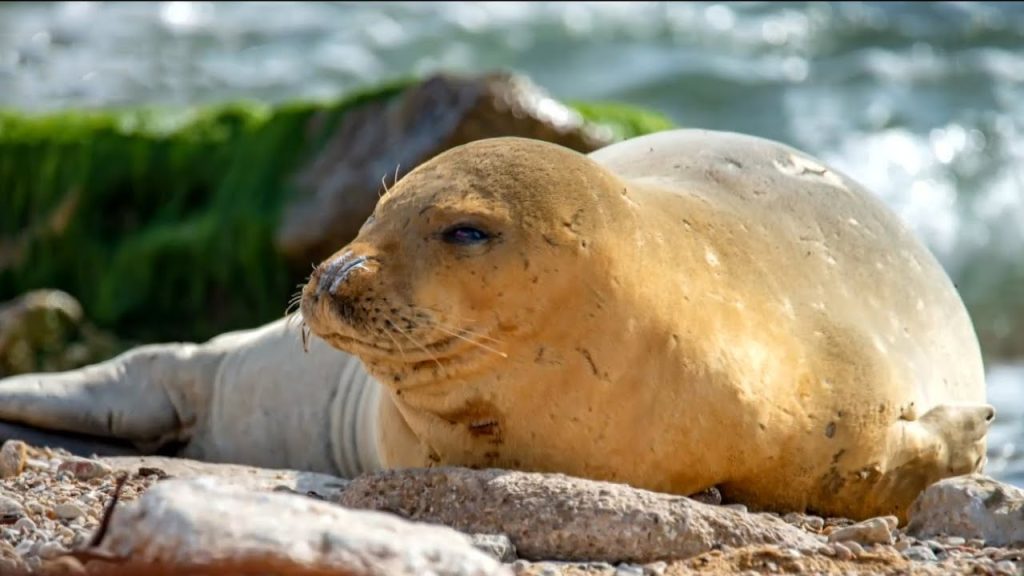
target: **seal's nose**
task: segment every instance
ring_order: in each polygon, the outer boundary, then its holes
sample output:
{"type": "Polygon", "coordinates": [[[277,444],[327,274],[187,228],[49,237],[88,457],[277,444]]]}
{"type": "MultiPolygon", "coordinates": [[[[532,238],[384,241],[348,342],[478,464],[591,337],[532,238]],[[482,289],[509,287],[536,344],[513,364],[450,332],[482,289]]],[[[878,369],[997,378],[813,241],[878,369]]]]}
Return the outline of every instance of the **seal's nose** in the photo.
{"type": "Polygon", "coordinates": [[[317,286],[317,295],[337,293],[338,289],[356,270],[365,269],[370,257],[363,255],[357,255],[351,251],[349,251],[326,263],[321,269],[317,286]]]}

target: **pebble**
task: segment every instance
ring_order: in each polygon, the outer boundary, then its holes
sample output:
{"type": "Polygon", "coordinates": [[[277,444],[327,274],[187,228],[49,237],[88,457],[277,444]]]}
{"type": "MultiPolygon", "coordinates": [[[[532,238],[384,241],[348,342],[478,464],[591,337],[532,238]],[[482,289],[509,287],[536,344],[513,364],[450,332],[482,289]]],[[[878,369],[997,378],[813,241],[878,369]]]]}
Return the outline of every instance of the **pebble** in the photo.
{"type": "Polygon", "coordinates": [[[70,458],[58,465],[58,472],[69,472],[76,478],[80,480],[90,480],[107,476],[112,473],[112,469],[107,465],[101,462],[84,458],[70,458]]]}
{"type": "Polygon", "coordinates": [[[980,549],[985,547],[986,542],[982,539],[975,538],[967,541],[967,544],[971,547],[980,549]]]}
{"type": "Polygon", "coordinates": [[[895,523],[895,518],[890,519],[886,517],[876,517],[853,525],[837,529],[828,536],[828,540],[833,543],[850,541],[862,544],[890,543],[892,539],[892,530],[895,523]]]}
{"type": "Polygon", "coordinates": [[[902,555],[909,560],[934,562],[938,559],[929,547],[917,545],[919,546],[912,546],[901,552],[902,555]]]}
{"type": "Polygon", "coordinates": [[[951,546],[961,546],[966,544],[966,539],[962,537],[947,537],[943,539],[945,544],[951,546]]]}
{"type": "Polygon", "coordinates": [[[995,564],[995,570],[1003,574],[1012,575],[1020,573],[1017,566],[1014,562],[1008,560],[1004,560],[999,562],[995,564]]]}
{"type": "Polygon", "coordinates": [[[14,525],[14,529],[24,533],[31,533],[37,530],[37,524],[27,517],[21,517],[14,525]]]}
{"type": "Polygon", "coordinates": [[[501,562],[508,563],[516,560],[517,556],[515,547],[507,535],[501,534],[475,534],[471,536],[473,545],[477,548],[489,554],[501,562]]]}
{"type": "Polygon", "coordinates": [[[780,555],[790,558],[800,558],[802,555],[800,551],[792,548],[785,548],[780,551],[780,555]]]}
{"type": "Polygon", "coordinates": [[[24,509],[20,503],[13,499],[6,496],[0,495],[0,519],[13,522],[18,518],[24,516],[24,509]]]}
{"type": "Polygon", "coordinates": [[[0,447],[0,478],[8,478],[20,475],[25,468],[27,456],[27,447],[24,442],[16,440],[10,440],[3,443],[2,447],[0,447]]]}
{"type": "Polygon", "coordinates": [[[863,547],[859,543],[855,541],[845,541],[840,544],[846,547],[856,556],[862,555],[865,551],[863,547]]]}
{"type": "Polygon", "coordinates": [[[853,552],[842,544],[838,543],[833,544],[833,549],[835,553],[836,558],[840,560],[852,560],[854,556],[853,552]]]}
{"type": "Polygon", "coordinates": [[[15,548],[15,552],[20,556],[24,556],[28,554],[32,549],[35,544],[35,540],[27,538],[19,542],[15,548]]]}
{"type": "Polygon", "coordinates": [[[824,527],[824,519],[820,517],[816,516],[808,516],[805,521],[805,526],[811,530],[820,532],[824,527]]]}
{"type": "Polygon", "coordinates": [[[905,539],[901,539],[896,542],[894,546],[897,551],[903,551],[909,548],[912,544],[911,540],[905,539]]]}
{"type": "Polygon", "coordinates": [[[51,559],[67,553],[68,551],[65,547],[58,542],[51,541],[45,543],[40,546],[38,553],[39,556],[44,559],[51,559]]]}
{"type": "Polygon", "coordinates": [[[84,514],[84,511],[77,505],[73,503],[60,503],[55,506],[53,510],[56,515],[62,519],[66,520],[70,520],[78,518],[84,514]]]}
{"type": "Polygon", "coordinates": [[[744,513],[748,512],[748,508],[746,505],[738,503],[729,504],[722,506],[728,509],[733,510],[744,513]]]}
{"type": "Polygon", "coordinates": [[[652,576],[660,576],[664,574],[668,567],[668,563],[660,561],[649,564],[644,567],[644,571],[645,575],[652,576]]]}
{"type": "Polygon", "coordinates": [[[629,564],[620,564],[615,570],[615,576],[644,576],[644,569],[640,566],[629,564]]]}

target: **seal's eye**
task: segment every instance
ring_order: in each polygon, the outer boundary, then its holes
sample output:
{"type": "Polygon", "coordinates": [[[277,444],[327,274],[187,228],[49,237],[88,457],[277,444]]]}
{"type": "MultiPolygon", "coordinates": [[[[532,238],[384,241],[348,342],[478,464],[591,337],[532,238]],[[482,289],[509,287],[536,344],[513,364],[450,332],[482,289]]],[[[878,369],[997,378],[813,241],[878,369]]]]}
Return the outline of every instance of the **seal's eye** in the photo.
{"type": "Polygon", "coordinates": [[[483,243],[490,239],[490,235],[482,230],[466,225],[455,225],[445,230],[442,234],[442,240],[447,243],[455,245],[474,245],[483,243]]]}

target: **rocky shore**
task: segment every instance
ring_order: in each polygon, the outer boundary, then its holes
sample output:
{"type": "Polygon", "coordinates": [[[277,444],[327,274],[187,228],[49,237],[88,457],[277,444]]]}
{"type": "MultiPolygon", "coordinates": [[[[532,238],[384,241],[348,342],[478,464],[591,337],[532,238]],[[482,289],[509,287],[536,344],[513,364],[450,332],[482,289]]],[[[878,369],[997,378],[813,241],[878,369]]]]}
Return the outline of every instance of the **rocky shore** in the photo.
{"type": "Polygon", "coordinates": [[[304,472],[264,469],[154,457],[79,458],[66,452],[9,441],[0,450],[0,573],[121,574],[277,573],[282,574],[557,574],[620,575],[722,573],[757,574],[1024,574],[1024,491],[980,475],[952,478],[931,486],[914,503],[908,524],[898,526],[895,516],[860,521],[796,514],[754,513],[739,505],[718,505],[712,493],[698,500],[561,475],[451,468],[390,471],[347,480],[304,472]]]}

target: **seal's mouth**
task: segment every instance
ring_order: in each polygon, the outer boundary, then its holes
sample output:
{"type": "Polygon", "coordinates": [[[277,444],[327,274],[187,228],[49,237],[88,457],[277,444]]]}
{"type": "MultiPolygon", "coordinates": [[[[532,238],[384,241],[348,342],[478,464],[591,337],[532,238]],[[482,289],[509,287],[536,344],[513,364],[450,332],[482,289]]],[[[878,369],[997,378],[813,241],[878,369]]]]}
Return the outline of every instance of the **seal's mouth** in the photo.
{"type": "Polygon", "coordinates": [[[370,360],[384,360],[393,363],[411,364],[414,368],[421,364],[428,364],[438,361],[450,361],[457,353],[459,340],[455,337],[444,337],[429,343],[423,343],[407,338],[405,345],[399,342],[400,334],[388,334],[383,341],[374,341],[335,331],[320,336],[336,347],[370,360]]]}

